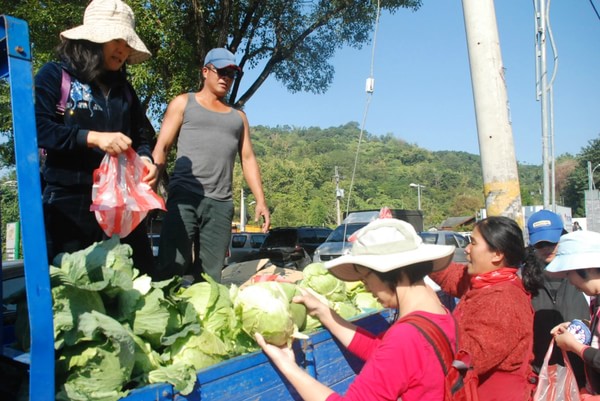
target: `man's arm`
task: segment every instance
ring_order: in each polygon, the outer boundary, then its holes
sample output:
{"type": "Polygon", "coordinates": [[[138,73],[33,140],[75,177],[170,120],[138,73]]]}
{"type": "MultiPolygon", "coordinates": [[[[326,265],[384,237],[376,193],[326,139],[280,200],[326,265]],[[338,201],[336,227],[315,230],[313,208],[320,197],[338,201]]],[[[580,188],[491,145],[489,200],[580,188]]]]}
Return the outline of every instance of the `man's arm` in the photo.
{"type": "Polygon", "coordinates": [[[157,177],[161,175],[166,167],[168,152],[178,136],[183,120],[183,116],[186,104],[187,104],[187,93],[176,97],[170,102],[165,113],[157,141],[152,154],[155,163],[158,169],[157,177]]]}
{"type": "Polygon", "coordinates": [[[270,213],[267,206],[263,190],[260,169],[252,147],[249,130],[249,124],[246,116],[244,112],[238,111],[243,121],[244,126],[243,137],[241,141],[239,153],[244,177],[256,200],[255,213],[255,221],[259,221],[260,217],[263,217],[262,231],[267,232],[270,225],[270,213]]]}

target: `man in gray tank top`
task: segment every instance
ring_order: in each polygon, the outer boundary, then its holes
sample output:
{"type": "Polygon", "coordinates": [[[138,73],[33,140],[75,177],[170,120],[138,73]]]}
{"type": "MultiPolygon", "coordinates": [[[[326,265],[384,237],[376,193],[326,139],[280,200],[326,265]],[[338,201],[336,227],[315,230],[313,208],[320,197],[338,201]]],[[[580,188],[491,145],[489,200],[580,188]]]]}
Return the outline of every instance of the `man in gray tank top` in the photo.
{"type": "Polygon", "coordinates": [[[233,215],[232,182],[235,159],[239,153],[244,177],[256,200],[255,219],[263,218],[262,231],[267,232],[270,222],[270,216],[263,192],[260,171],[251,143],[248,121],[244,113],[229,106],[224,100],[233,82],[241,70],[236,64],[234,55],[225,48],[216,48],[207,53],[202,70],[203,86],[199,92],[182,94],[173,99],[168,105],[153,154],[154,161],[160,170],[164,170],[170,148],[177,138],[177,159],[169,183],[167,203],[167,212],[162,225],[156,279],[166,279],[176,275],[190,274],[199,282],[203,271],[220,283],[224,259],[230,240],[233,215]]]}

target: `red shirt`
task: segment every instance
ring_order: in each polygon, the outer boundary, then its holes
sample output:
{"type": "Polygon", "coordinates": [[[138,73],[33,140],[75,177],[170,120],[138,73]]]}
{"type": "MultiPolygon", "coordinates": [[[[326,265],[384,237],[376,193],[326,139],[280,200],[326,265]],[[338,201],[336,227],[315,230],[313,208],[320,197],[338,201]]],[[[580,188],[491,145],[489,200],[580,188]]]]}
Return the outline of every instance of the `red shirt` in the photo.
{"type": "Polygon", "coordinates": [[[429,276],[446,292],[460,298],[454,313],[459,325],[459,347],[467,351],[471,354],[475,372],[479,378],[479,401],[522,401],[529,400],[531,395],[531,386],[527,380],[531,370],[530,364],[533,359],[533,323],[534,313],[529,295],[525,290],[520,279],[498,283],[479,289],[471,289],[470,278],[465,265],[452,263],[448,268],[429,276]]]}
{"type": "MultiPolygon", "coordinates": [[[[439,360],[430,344],[415,327],[407,323],[395,323],[381,337],[377,337],[366,331],[359,328],[349,345],[348,349],[366,362],[361,371],[350,386],[344,396],[335,393],[328,396],[327,401],[347,400],[358,401],[397,401],[401,396],[403,401],[439,401],[443,399],[444,383],[444,375],[439,360]]],[[[450,314],[442,315],[418,311],[417,313],[428,318],[438,325],[445,332],[452,344],[456,341],[455,336],[456,330],[454,320],[450,314]]]]}

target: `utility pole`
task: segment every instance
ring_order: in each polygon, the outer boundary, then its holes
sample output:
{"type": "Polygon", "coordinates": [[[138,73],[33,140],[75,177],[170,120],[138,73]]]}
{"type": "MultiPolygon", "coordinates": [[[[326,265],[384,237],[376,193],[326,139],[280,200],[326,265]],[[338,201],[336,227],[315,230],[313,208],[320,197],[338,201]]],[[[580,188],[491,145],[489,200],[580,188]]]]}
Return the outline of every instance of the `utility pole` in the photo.
{"type": "Polygon", "coordinates": [[[488,216],[501,215],[511,217],[523,227],[523,217],[517,167],[511,126],[509,116],[509,108],[506,88],[493,0],[462,0],[470,67],[483,176],[486,211],[488,216]]]}
{"type": "Polygon", "coordinates": [[[535,11],[536,45],[536,95],[541,104],[542,152],[543,176],[543,203],[544,209],[549,209],[551,204],[553,211],[556,211],[555,192],[555,172],[554,149],[552,84],[556,73],[557,59],[555,50],[555,62],[553,74],[550,84],[548,82],[547,57],[546,46],[547,42],[548,18],[548,0],[534,0],[535,11]]]}
{"type": "Polygon", "coordinates": [[[335,173],[334,177],[336,184],[336,206],[337,226],[341,225],[341,211],[340,202],[344,197],[344,190],[339,187],[340,176],[338,170],[338,166],[335,166],[335,173]]]}

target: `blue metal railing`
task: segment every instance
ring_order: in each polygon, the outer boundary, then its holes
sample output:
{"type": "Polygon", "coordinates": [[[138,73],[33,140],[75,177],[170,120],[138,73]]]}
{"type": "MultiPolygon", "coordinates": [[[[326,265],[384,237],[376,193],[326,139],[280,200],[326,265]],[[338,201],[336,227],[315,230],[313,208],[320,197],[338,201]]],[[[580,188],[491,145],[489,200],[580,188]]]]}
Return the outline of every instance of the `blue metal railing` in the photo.
{"type": "Polygon", "coordinates": [[[3,15],[0,19],[0,77],[8,80],[10,88],[17,176],[21,216],[23,249],[25,269],[25,280],[31,337],[30,364],[30,401],[43,401],[54,400],[55,395],[54,382],[54,343],[51,295],[41,197],[41,187],[34,107],[34,95],[31,51],[28,26],[25,21],[3,15]]]}

